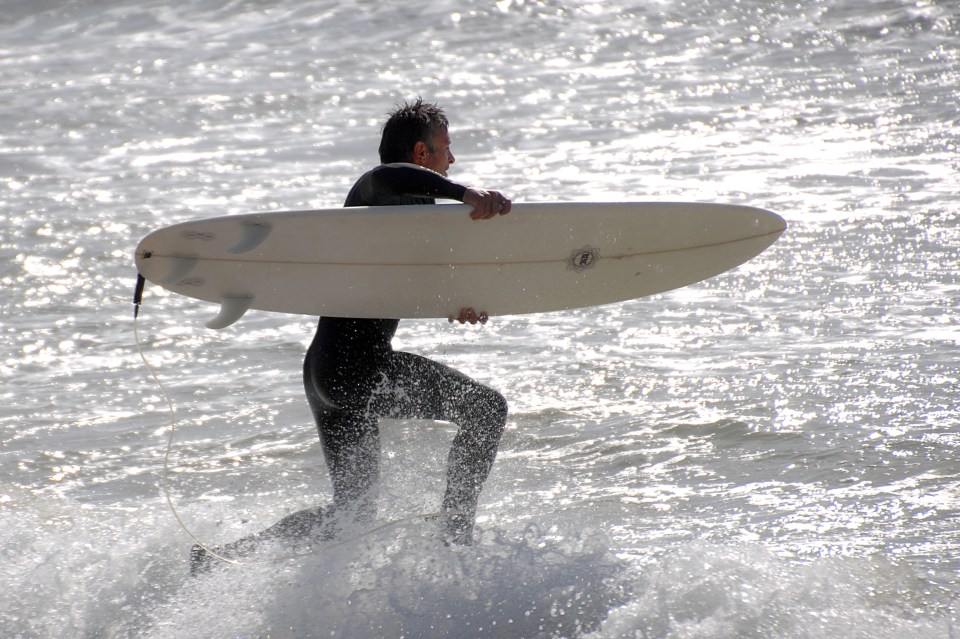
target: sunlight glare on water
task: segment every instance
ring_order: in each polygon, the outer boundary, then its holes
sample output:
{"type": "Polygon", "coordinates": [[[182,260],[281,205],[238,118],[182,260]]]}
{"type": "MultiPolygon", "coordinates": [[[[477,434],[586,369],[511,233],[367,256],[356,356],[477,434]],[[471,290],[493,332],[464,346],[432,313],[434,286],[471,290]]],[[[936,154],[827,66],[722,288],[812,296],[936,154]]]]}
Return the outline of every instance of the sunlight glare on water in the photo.
{"type": "Polygon", "coordinates": [[[960,23],[950,2],[616,2],[537,1],[380,3],[111,0],[101,3],[9,0],[0,13],[0,219],[0,400],[1,635],[5,637],[633,637],[953,637],[957,623],[958,291],[960,157],[955,88],[960,80],[960,23]],[[189,544],[159,489],[171,421],[176,427],[169,480],[176,511],[202,540],[217,544],[260,529],[297,509],[330,503],[330,483],[299,377],[315,318],[253,312],[221,333],[204,329],[214,306],[148,286],[138,325],[145,354],[173,401],[174,416],[137,355],[132,326],[133,250],[140,237],[161,226],[213,215],[338,206],[356,177],[375,163],[380,121],[393,104],[419,94],[443,104],[452,120],[455,181],[501,189],[516,201],[721,201],[774,209],[789,228],[771,249],[731,272],[681,290],[616,305],[534,316],[496,317],[483,328],[424,321],[403,321],[394,346],[440,360],[504,392],[512,413],[479,513],[480,543],[471,548],[445,548],[420,515],[438,509],[452,424],[383,423],[381,530],[359,531],[349,544],[285,562],[283,548],[264,549],[262,562],[191,580],[186,573],[189,544]]]}

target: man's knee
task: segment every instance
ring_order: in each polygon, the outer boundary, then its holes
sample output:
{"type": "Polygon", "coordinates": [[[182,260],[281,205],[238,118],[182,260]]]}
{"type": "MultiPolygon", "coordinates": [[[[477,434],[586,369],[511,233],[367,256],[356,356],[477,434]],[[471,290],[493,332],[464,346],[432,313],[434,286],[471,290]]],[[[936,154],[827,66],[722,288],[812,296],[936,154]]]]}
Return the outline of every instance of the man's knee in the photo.
{"type": "Polygon", "coordinates": [[[471,407],[471,421],[483,425],[484,437],[498,442],[505,426],[508,414],[508,404],[503,395],[494,389],[483,387],[483,391],[471,407]]]}
{"type": "Polygon", "coordinates": [[[491,395],[489,400],[489,404],[491,412],[496,415],[501,424],[505,424],[508,413],[508,406],[507,401],[503,395],[497,391],[491,389],[491,395]]]}

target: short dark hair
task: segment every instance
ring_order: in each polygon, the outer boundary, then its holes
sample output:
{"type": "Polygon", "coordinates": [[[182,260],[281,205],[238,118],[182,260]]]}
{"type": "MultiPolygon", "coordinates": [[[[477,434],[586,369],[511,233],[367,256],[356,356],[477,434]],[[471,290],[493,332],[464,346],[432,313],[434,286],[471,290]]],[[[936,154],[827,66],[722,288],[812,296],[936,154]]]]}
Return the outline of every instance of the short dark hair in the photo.
{"type": "Polygon", "coordinates": [[[388,113],[388,118],[382,128],[379,152],[381,163],[410,162],[413,158],[413,147],[418,142],[425,142],[429,148],[433,135],[448,129],[448,120],[442,109],[436,104],[425,103],[419,96],[413,103],[404,102],[396,106],[394,110],[388,113]]]}

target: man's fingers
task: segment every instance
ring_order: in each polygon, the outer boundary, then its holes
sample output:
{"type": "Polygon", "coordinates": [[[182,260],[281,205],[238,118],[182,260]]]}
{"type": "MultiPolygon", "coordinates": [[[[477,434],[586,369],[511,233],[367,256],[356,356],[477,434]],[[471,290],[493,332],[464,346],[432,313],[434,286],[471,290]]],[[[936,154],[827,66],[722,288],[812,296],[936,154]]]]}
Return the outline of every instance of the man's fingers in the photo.
{"type": "Polygon", "coordinates": [[[511,200],[499,192],[470,188],[468,197],[463,198],[465,202],[472,205],[475,209],[471,212],[470,217],[475,220],[480,220],[489,219],[498,215],[503,215],[508,213],[511,208],[511,200]]]}
{"type": "Polygon", "coordinates": [[[488,321],[489,315],[485,311],[478,313],[471,307],[466,307],[461,309],[459,315],[456,317],[450,316],[447,320],[451,323],[457,321],[462,324],[469,323],[472,325],[479,323],[484,324],[488,321]]]}
{"type": "Polygon", "coordinates": [[[462,324],[464,324],[469,321],[473,325],[477,320],[475,312],[472,308],[462,308],[460,311],[458,316],[454,317],[452,316],[448,318],[450,323],[457,321],[462,324]]]}

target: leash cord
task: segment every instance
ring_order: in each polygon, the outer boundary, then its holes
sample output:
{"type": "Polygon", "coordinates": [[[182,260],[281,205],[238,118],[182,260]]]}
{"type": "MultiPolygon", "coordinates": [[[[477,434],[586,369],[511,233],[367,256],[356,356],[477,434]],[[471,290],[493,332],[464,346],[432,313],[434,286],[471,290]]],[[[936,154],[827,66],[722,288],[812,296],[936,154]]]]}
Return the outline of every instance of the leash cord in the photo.
{"type": "Polygon", "coordinates": [[[208,554],[224,562],[236,565],[248,565],[294,559],[313,555],[347,545],[386,529],[417,520],[436,518],[444,515],[459,514],[455,511],[440,513],[423,513],[386,522],[345,540],[324,544],[322,548],[317,548],[306,552],[289,554],[267,560],[253,561],[240,561],[223,555],[201,540],[188,526],[177,509],[171,494],[169,484],[170,464],[177,425],[177,417],[173,402],[155,369],[149,362],[143,349],[139,327],[139,312],[144,283],[143,276],[138,274],[138,280],[134,300],[135,307],[133,327],[137,351],[142,361],[165,401],[170,416],[169,431],[165,448],[160,484],[161,490],[172,514],[186,535],[208,554]]]}

